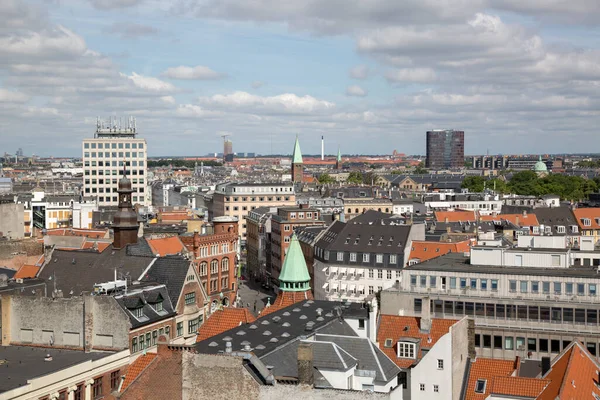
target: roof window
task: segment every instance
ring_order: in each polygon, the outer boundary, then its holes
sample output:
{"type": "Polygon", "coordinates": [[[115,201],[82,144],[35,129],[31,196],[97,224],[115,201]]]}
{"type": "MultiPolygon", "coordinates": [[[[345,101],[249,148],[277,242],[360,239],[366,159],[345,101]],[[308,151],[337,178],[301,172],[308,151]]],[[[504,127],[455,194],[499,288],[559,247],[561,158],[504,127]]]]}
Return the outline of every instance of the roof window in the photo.
{"type": "Polygon", "coordinates": [[[384,347],[388,348],[392,347],[393,343],[393,339],[389,338],[386,338],[385,340],[384,347]]]}
{"type": "Polygon", "coordinates": [[[483,379],[479,379],[476,381],[475,388],[475,393],[485,393],[486,386],[487,382],[488,381],[483,379]]]}

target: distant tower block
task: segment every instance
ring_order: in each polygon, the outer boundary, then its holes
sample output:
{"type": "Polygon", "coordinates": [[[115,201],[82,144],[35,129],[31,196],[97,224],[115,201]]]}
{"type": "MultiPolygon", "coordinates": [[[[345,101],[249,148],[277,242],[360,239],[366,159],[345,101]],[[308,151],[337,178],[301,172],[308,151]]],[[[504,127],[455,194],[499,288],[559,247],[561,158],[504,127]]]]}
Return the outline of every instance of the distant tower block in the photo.
{"type": "Polygon", "coordinates": [[[303,161],[299,143],[298,136],[296,138],[292,159],[292,182],[297,183],[303,181],[303,161]]]}

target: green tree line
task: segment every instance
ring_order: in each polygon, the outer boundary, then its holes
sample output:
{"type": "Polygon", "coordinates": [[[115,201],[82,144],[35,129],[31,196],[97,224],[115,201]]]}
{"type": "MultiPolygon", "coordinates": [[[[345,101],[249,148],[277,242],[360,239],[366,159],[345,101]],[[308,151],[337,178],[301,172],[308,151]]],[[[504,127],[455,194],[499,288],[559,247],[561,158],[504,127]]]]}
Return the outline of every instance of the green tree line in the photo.
{"type": "MultiPolygon", "coordinates": [[[[196,161],[191,160],[175,159],[163,159],[159,160],[148,160],[148,167],[152,168],[153,167],[166,167],[164,166],[181,167],[194,168],[196,161]]],[[[215,161],[207,160],[203,162],[205,166],[222,166],[222,163],[215,161]]],[[[201,162],[198,162],[199,166],[201,162]]]]}

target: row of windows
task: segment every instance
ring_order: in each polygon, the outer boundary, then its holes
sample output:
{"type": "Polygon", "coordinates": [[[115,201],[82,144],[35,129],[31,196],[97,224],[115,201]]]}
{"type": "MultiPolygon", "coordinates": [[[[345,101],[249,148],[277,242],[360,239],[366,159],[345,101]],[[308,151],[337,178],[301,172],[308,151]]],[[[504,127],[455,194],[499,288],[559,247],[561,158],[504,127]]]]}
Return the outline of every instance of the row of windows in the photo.
{"type": "MultiPolygon", "coordinates": [[[[542,293],[553,293],[558,295],[563,293],[563,287],[566,294],[574,294],[575,288],[577,295],[585,295],[586,293],[591,296],[595,296],[597,292],[597,284],[589,284],[579,283],[575,284],[571,282],[564,283],[560,282],[541,282],[542,288],[541,287],[542,293]],[[587,285],[587,291],[585,290],[587,285]]],[[[540,293],[540,281],[523,281],[509,280],[509,288],[510,292],[516,292],[518,287],[521,293],[540,293]]]]}
{"type": "Polygon", "coordinates": [[[166,334],[168,336],[170,333],[170,326],[165,327],[151,332],[147,332],[137,337],[132,338],[132,342],[131,349],[132,353],[138,352],[156,345],[157,339],[160,335],[166,334]]]}
{"type": "MultiPolygon", "coordinates": [[[[217,274],[219,271],[219,264],[218,260],[212,260],[210,266],[210,270],[211,274],[217,274]]],[[[208,263],[206,262],[202,262],[199,266],[199,275],[201,276],[205,276],[207,275],[207,271],[208,263]]],[[[225,272],[229,271],[229,259],[227,258],[223,258],[221,262],[221,272],[225,272]]]]}
{"type": "MultiPolygon", "coordinates": [[[[222,243],[220,246],[217,244],[209,246],[201,247],[200,250],[200,257],[205,257],[212,256],[229,253],[229,243],[222,243]],[[210,255],[209,252],[209,247],[210,249],[210,255]]],[[[238,249],[233,249],[236,250],[238,249]]]]}
{"type": "MultiPolygon", "coordinates": [[[[91,393],[94,399],[103,397],[103,377],[101,376],[93,379],[91,386],[91,393]]],[[[111,391],[117,390],[121,380],[121,375],[120,370],[110,372],[110,385],[111,391]]],[[[84,382],[76,385],[73,394],[73,400],[83,400],[85,396],[84,382]]],[[[58,392],[58,400],[67,400],[68,396],[67,388],[58,392]]],[[[41,400],[47,400],[51,397],[46,396],[41,398],[41,400]]]]}
{"type": "MultiPolygon", "coordinates": [[[[466,278],[449,277],[449,289],[457,289],[458,286],[461,289],[469,288],[474,290],[479,289],[484,291],[489,289],[493,291],[497,291],[499,287],[498,279],[480,279],[474,278],[470,279],[466,278]]],[[[410,285],[413,287],[419,286],[423,288],[427,287],[436,288],[438,287],[438,276],[416,275],[410,275],[410,285]]],[[[448,277],[439,277],[440,281],[441,289],[445,290],[448,281],[448,277]]]]}
{"type": "MultiPolygon", "coordinates": [[[[440,300],[430,300],[431,304],[431,308],[436,315],[474,316],[505,320],[505,319],[514,320],[560,323],[565,323],[597,326],[599,320],[598,309],[579,308],[523,305],[469,302],[440,300]]],[[[422,313],[422,299],[414,298],[414,309],[415,313],[422,313]]]]}
{"type": "MultiPolygon", "coordinates": [[[[276,199],[276,201],[280,201],[283,199],[279,196],[274,197],[268,196],[270,197],[266,197],[266,200],[270,202],[276,199]]],[[[246,199],[251,199],[248,201],[255,202],[257,201],[257,197],[253,197],[245,198],[247,197],[242,197],[242,201],[245,202],[249,200],[246,199]]],[[[286,202],[287,201],[291,200],[289,196],[284,196],[283,198],[286,202]]],[[[261,201],[265,201],[265,198],[265,197],[258,197],[258,201],[263,202],[261,201]]],[[[233,201],[239,201],[237,197],[233,197],[233,201]]],[[[226,197],[225,199],[226,201],[230,201],[230,197],[226,197]]],[[[233,208],[235,209],[233,210],[237,210],[237,206],[233,208]]],[[[230,208],[226,207],[227,211],[230,208]]]]}
{"type": "MultiPolygon", "coordinates": [[[[350,286],[349,290],[347,286],[342,285],[340,292],[345,292],[348,294],[364,294],[364,289],[361,289],[360,286],[358,288],[350,286]]],[[[370,295],[375,293],[374,286],[369,285],[371,286],[368,286],[368,294],[370,295]]],[[[336,285],[332,285],[331,288],[331,293],[337,293],[338,291],[338,286],[336,285]]],[[[380,292],[382,290],[382,286],[378,286],[376,291],[380,292]]]]}
{"type": "Polygon", "coordinates": [[[114,143],[97,142],[99,143],[93,142],[84,142],[84,149],[124,149],[144,149],[144,143],[131,143],[127,142],[123,143],[114,143]]]}
{"type": "MultiPolygon", "coordinates": [[[[112,193],[110,192],[118,193],[118,192],[117,188],[109,186],[105,187],[96,187],[86,188],[86,193],[112,193]]],[[[144,187],[135,187],[133,189],[132,187],[134,193],[135,192],[144,193],[144,187]]],[[[94,182],[91,183],[94,184],[94,182]]]]}
{"type": "Polygon", "coordinates": [[[84,152],[84,158],[124,158],[122,157],[129,158],[145,158],[145,152],[84,152]]]}
{"type": "MultiPolygon", "coordinates": [[[[134,175],[139,175],[143,176],[145,174],[145,170],[138,170],[135,169],[131,170],[126,170],[125,172],[127,176],[134,175]]],[[[103,171],[91,170],[85,169],[84,171],[84,175],[87,176],[95,176],[97,175],[102,176],[103,174],[99,173],[103,171]]],[[[116,174],[120,176],[120,172],[116,174]]]]}
{"type": "MultiPolygon", "coordinates": [[[[289,217],[291,219],[296,219],[296,215],[297,217],[297,219],[312,219],[313,217],[313,212],[297,212],[299,213],[294,212],[290,212],[289,217]],[[305,216],[306,214],[306,218],[305,216]]],[[[318,212],[314,212],[314,219],[318,219],[318,212]]]]}
{"type": "MultiPolygon", "coordinates": [[[[565,340],[542,338],[538,339],[534,338],[481,334],[475,334],[475,347],[499,350],[511,350],[547,353],[554,353],[558,354],[572,343],[570,340],[565,340]]],[[[586,346],[592,355],[596,356],[598,347],[596,342],[587,342],[586,346]]]]}
{"type": "MultiPolygon", "coordinates": [[[[322,255],[317,254],[325,259],[323,260],[330,260],[330,252],[317,248],[317,253],[323,253],[322,255]]],[[[394,254],[387,255],[388,260],[388,264],[397,264],[397,256],[398,255],[394,254]]],[[[375,263],[384,263],[384,254],[375,254],[375,263]]],[[[370,262],[371,253],[362,253],[362,262],[370,262]]],[[[344,261],[344,252],[334,252],[336,255],[336,261],[344,261]]],[[[353,253],[349,253],[349,262],[357,262],[357,253],[351,252],[353,253]]]]}
{"type": "MultiPolygon", "coordinates": [[[[354,211],[354,213],[352,212],[352,208],[348,208],[347,211],[348,214],[353,214],[357,214],[361,212],[359,208],[355,208],[354,211]]],[[[381,212],[390,213],[390,211],[389,207],[385,207],[387,208],[378,208],[377,211],[381,212]]],[[[368,210],[366,207],[363,207],[362,212],[366,212],[368,210]]],[[[369,209],[374,210],[374,208],[373,207],[369,208],[369,209]]]]}
{"type": "MultiPolygon", "coordinates": [[[[105,196],[99,196],[98,199],[99,202],[117,202],[118,198],[114,195],[112,198],[108,196],[104,197],[105,196]]],[[[139,201],[141,202],[144,201],[144,196],[132,196],[132,201],[135,203],[139,201]]],[[[89,188],[86,188],[86,193],[89,193],[89,188]]]]}
{"type": "MultiPolygon", "coordinates": [[[[99,180],[86,178],[85,180],[85,184],[87,185],[91,183],[94,184],[98,183],[103,184],[110,184],[117,185],[117,181],[118,182],[116,178],[111,179],[107,178],[106,179],[102,178],[98,179],[99,180]]],[[[136,177],[131,179],[133,185],[138,185],[138,181],[140,185],[144,185],[144,178],[139,178],[139,181],[136,177]]]]}
{"type": "MultiPolygon", "coordinates": [[[[120,173],[120,169],[117,171],[116,166],[121,167],[125,166],[124,161],[99,161],[91,160],[93,161],[85,160],[83,165],[86,167],[116,167],[113,170],[113,175],[116,173],[120,173]]],[[[126,164],[128,166],[144,166],[146,162],[142,161],[132,160],[134,161],[127,161],[126,164]]],[[[107,170],[107,175],[110,175],[107,170]]]]}
{"type": "Polygon", "coordinates": [[[222,277],[220,283],[221,285],[219,289],[219,282],[218,277],[213,277],[215,278],[211,278],[210,285],[210,290],[211,291],[207,290],[207,282],[205,279],[202,283],[203,286],[205,291],[212,294],[213,293],[222,290],[228,290],[229,288],[229,278],[227,277],[222,277]]]}

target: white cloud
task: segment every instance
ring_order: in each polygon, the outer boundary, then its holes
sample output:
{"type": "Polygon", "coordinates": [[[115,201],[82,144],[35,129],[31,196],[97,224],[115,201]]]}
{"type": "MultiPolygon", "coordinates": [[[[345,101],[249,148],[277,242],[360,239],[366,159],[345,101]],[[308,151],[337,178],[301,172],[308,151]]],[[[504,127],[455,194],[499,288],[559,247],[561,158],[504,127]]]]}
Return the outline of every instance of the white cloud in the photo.
{"type": "Polygon", "coordinates": [[[30,98],[31,97],[25,94],[13,91],[10,91],[6,89],[2,88],[0,88],[0,103],[22,103],[27,102],[30,98]]]}
{"type": "Polygon", "coordinates": [[[102,10],[106,10],[126,8],[132,7],[142,3],[145,0],[90,0],[91,4],[96,8],[102,10]]]}
{"type": "Polygon", "coordinates": [[[132,71],[132,75],[121,74],[121,76],[125,77],[132,81],[136,87],[150,91],[157,92],[171,92],[176,90],[175,86],[167,82],[161,80],[157,78],[140,75],[132,71]]]}
{"type": "Polygon", "coordinates": [[[128,39],[141,37],[146,36],[153,36],[158,34],[159,30],[153,26],[135,23],[127,23],[115,22],[106,32],[117,35],[124,39],[128,39]]]}
{"type": "Polygon", "coordinates": [[[13,57],[24,56],[32,58],[41,58],[45,57],[56,58],[63,56],[75,57],[83,55],[86,49],[86,45],[84,39],[70,30],[59,25],[56,28],[45,30],[41,32],[29,32],[21,34],[11,34],[0,38],[0,56],[13,57]]]}
{"type": "Polygon", "coordinates": [[[432,82],[436,80],[436,74],[434,70],[430,68],[406,68],[402,69],[398,69],[386,72],[385,78],[390,82],[412,82],[425,83],[432,82]]]}
{"type": "Polygon", "coordinates": [[[366,90],[361,87],[357,85],[352,85],[346,88],[346,95],[349,96],[360,97],[364,97],[368,94],[366,90]]]}
{"type": "Polygon", "coordinates": [[[369,70],[368,66],[364,65],[358,65],[352,68],[351,67],[349,74],[351,78],[363,80],[367,78],[369,74],[369,70]]]}
{"type": "Polygon", "coordinates": [[[308,95],[302,97],[289,93],[268,97],[257,96],[243,91],[238,91],[231,94],[219,94],[208,97],[203,97],[199,99],[200,103],[209,107],[214,107],[251,112],[262,112],[280,114],[280,113],[303,114],[326,112],[332,110],[335,106],[335,104],[324,100],[320,100],[308,95]]]}
{"type": "Polygon", "coordinates": [[[208,67],[199,65],[194,67],[182,66],[168,68],[167,70],[162,73],[162,76],[173,79],[190,80],[209,80],[220,79],[224,77],[225,75],[214,71],[208,67]]]}

